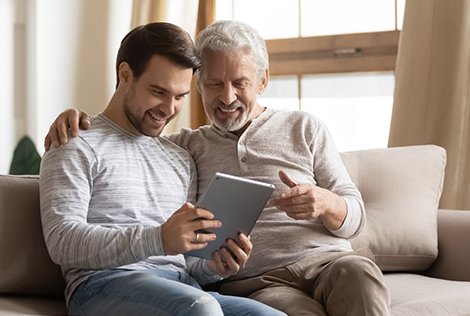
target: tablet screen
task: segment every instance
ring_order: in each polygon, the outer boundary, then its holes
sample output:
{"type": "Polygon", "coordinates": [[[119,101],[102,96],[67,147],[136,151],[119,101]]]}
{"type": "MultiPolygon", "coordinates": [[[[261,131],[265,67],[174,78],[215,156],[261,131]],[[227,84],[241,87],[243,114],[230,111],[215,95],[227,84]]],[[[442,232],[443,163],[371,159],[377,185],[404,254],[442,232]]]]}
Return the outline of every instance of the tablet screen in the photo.
{"type": "Polygon", "coordinates": [[[214,218],[222,222],[222,227],[207,229],[206,231],[215,233],[217,236],[216,240],[208,242],[208,245],[202,249],[189,251],[184,254],[212,260],[212,253],[216,250],[225,245],[227,240],[232,239],[238,243],[238,234],[242,233],[248,236],[274,190],[274,185],[220,173],[216,173],[213,177],[206,190],[201,196],[195,207],[206,209],[214,214],[214,218]]]}

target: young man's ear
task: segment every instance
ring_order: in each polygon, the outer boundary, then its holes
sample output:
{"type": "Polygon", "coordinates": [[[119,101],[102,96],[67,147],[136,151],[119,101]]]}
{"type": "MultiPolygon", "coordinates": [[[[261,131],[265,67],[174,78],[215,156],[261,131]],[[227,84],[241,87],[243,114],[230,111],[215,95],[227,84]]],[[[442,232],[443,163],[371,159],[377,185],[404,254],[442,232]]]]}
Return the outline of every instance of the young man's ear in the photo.
{"type": "Polygon", "coordinates": [[[129,85],[133,80],[133,72],[128,63],[126,62],[122,62],[119,66],[119,73],[120,85],[129,85]]]}

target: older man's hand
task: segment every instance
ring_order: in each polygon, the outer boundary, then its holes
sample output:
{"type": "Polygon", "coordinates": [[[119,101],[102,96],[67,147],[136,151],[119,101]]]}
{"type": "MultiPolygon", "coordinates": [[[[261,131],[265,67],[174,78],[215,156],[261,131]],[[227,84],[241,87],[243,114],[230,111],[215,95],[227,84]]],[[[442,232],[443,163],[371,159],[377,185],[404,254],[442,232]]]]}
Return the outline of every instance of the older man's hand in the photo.
{"type": "Polygon", "coordinates": [[[347,214],[347,205],[344,199],[336,194],[326,189],[322,188],[310,183],[299,183],[291,179],[285,172],[281,170],[279,176],[282,182],[286,184],[289,188],[276,197],[270,200],[270,204],[285,212],[290,217],[297,220],[309,220],[320,216],[326,228],[332,230],[336,230],[340,228],[347,214]]]}
{"type": "Polygon", "coordinates": [[[51,126],[49,131],[44,140],[44,145],[47,152],[50,148],[51,144],[57,148],[61,145],[67,144],[68,140],[68,130],[71,129],[71,136],[74,138],[78,136],[79,130],[79,126],[87,130],[90,126],[90,116],[86,113],[79,110],[73,109],[67,109],[58,116],[51,126]]]}

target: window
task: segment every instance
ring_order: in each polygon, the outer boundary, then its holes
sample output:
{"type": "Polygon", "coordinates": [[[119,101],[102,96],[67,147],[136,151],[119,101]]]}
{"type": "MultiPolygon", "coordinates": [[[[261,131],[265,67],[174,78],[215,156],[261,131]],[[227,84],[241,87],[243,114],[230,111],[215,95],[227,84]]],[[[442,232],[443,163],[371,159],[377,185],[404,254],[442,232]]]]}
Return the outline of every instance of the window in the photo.
{"type": "Polygon", "coordinates": [[[301,81],[302,87],[301,102],[303,110],[313,113],[322,119],[332,134],[339,149],[345,151],[358,149],[387,147],[393,100],[394,77],[392,73],[353,73],[355,74],[314,75],[304,76],[301,81]]]}
{"type": "Polygon", "coordinates": [[[387,146],[393,99],[394,77],[392,72],[375,73],[330,74],[318,75],[310,75],[302,76],[300,86],[297,76],[271,77],[267,90],[259,99],[259,104],[279,109],[302,110],[313,113],[325,123],[333,137],[339,150],[344,151],[371,148],[383,148],[387,146]]]}
{"type": "Polygon", "coordinates": [[[270,59],[270,79],[267,90],[259,99],[259,103],[264,106],[311,112],[324,121],[333,136],[340,151],[387,147],[394,91],[394,71],[398,46],[398,40],[404,14],[405,0],[331,0],[327,1],[313,0],[272,0],[268,2],[261,0],[217,0],[217,19],[234,19],[243,21],[255,27],[266,40],[270,59]]]}
{"type": "Polygon", "coordinates": [[[326,1],[321,0],[216,0],[216,20],[239,20],[254,26],[266,40],[272,39],[304,37],[353,33],[374,32],[400,30],[402,26],[403,14],[406,0],[330,0],[326,1]]]}

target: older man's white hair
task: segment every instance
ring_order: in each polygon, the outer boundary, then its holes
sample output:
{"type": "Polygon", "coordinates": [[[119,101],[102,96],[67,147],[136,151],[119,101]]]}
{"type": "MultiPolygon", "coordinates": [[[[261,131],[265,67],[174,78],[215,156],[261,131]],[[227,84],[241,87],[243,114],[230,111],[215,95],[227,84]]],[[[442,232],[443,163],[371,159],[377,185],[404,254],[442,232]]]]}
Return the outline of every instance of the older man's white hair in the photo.
{"type": "Polygon", "coordinates": [[[216,51],[221,51],[228,54],[242,52],[253,56],[255,65],[259,79],[264,78],[266,71],[269,67],[269,59],[265,42],[256,29],[245,23],[237,21],[226,21],[225,20],[215,22],[207,27],[198,34],[195,43],[196,49],[202,60],[202,68],[197,72],[197,76],[204,76],[205,68],[204,63],[207,62],[204,57],[204,50],[207,48],[216,51]]]}

